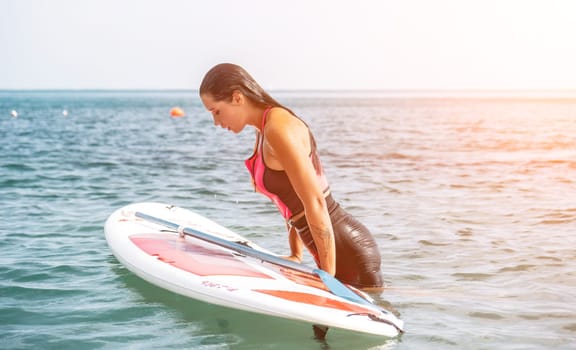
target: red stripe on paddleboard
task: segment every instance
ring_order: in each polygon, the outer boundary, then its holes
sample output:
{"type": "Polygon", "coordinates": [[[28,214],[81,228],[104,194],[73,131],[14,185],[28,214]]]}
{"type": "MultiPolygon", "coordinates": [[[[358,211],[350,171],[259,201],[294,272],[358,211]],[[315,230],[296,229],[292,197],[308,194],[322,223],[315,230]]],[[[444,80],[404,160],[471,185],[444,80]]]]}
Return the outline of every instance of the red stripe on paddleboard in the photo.
{"type": "Polygon", "coordinates": [[[320,279],[317,275],[306,274],[301,272],[280,267],[277,271],[290,280],[298,284],[308,286],[327,291],[330,291],[326,286],[320,279]]]}
{"type": "Polygon", "coordinates": [[[273,278],[257,270],[245,263],[234,258],[233,254],[216,249],[212,249],[199,245],[193,243],[178,237],[168,237],[164,235],[161,237],[155,237],[152,235],[144,236],[131,236],[130,239],[134,244],[145,252],[152,256],[156,256],[159,260],[172,265],[185,271],[201,276],[224,275],[265,278],[271,279],[273,278]]]}
{"type": "Polygon", "coordinates": [[[281,290],[254,290],[257,292],[277,297],[283,299],[296,302],[318,306],[333,308],[335,309],[357,313],[373,313],[374,311],[355,304],[352,304],[329,298],[317,295],[307,293],[281,290]]]}

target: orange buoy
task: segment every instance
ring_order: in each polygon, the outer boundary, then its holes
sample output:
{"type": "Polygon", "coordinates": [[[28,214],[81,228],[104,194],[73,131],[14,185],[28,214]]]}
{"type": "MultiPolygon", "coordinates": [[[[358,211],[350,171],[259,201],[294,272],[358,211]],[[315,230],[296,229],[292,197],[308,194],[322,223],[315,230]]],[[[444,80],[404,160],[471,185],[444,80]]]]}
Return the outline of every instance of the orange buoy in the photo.
{"type": "Polygon", "coordinates": [[[184,110],[179,107],[173,107],[170,111],[170,115],[173,117],[184,117],[185,115],[184,110]]]}

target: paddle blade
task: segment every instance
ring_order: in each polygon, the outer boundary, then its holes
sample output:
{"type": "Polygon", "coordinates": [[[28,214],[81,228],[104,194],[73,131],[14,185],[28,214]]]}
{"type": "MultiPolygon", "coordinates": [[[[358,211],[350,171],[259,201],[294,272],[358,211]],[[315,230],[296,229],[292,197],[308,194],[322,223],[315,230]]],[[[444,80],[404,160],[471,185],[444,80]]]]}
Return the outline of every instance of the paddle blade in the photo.
{"type": "Polygon", "coordinates": [[[325,271],[320,269],[314,269],[313,271],[323,282],[330,291],[334,294],[350,301],[362,304],[368,305],[375,306],[374,304],[367,300],[363,298],[341,282],[331,275],[325,271]]]}

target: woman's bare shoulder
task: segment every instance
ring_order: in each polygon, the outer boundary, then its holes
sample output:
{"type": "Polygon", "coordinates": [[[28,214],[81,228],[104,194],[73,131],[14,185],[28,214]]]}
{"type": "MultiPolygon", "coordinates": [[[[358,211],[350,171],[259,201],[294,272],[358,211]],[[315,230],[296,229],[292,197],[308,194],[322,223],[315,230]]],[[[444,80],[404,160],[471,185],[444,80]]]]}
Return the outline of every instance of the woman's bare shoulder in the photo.
{"type": "Polygon", "coordinates": [[[279,107],[275,107],[270,110],[267,120],[265,128],[272,133],[276,134],[277,133],[283,134],[290,133],[300,133],[307,130],[306,126],[302,121],[287,110],[283,108],[279,107]]]}

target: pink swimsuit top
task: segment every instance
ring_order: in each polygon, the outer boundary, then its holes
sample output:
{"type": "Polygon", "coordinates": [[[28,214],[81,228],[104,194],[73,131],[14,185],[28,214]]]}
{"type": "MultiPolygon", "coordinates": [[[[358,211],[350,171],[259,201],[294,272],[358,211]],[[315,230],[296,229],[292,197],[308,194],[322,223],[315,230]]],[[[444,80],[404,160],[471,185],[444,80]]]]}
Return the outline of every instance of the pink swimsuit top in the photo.
{"type": "MultiPolygon", "coordinates": [[[[275,170],[266,166],[263,157],[263,132],[267,116],[272,107],[268,107],[264,112],[261,129],[256,142],[256,146],[253,155],[244,162],[251,175],[254,186],[256,191],[262,193],[271,199],[276,205],[284,218],[289,219],[295,214],[298,214],[304,210],[303,205],[290,182],[286,172],[282,170],[275,170]]],[[[316,151],[316,145],[312,134],[310,134],[311,142],[311,149],[310,158],[316,171],[318,180],[325,193],[329,187],[316,151]]]]}

